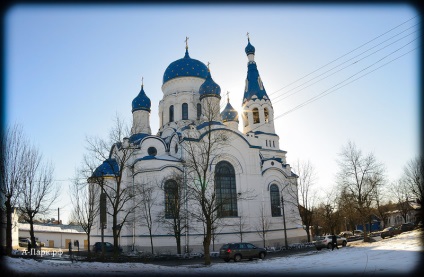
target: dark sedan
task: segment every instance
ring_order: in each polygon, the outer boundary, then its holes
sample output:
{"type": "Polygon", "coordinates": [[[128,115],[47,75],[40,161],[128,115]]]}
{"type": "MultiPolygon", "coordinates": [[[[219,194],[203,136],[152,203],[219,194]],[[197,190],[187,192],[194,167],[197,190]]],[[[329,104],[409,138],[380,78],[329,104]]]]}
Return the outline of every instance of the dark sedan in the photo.
{"type": "Polygon", "coordinates": [[[387,237],[392,237],[396,235],[401,233],[402,232],[400,228],[398,227],[391,226],[384,229],[381,233],[381,238],[383,239],[387,237]]]}

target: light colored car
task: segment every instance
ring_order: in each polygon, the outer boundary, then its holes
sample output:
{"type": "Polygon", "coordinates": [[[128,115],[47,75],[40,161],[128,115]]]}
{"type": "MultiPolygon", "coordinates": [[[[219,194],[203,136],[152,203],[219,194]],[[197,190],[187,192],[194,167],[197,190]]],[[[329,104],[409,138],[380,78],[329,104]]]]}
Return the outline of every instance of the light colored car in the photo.
{"type": "MultiPolygon", "coordinates": [[[[326,248],[330,249],[332,246],[332,235],[324,235],[326,236],[321,236],[317,237],[316,241],[314,241],[314,244],[317,250],[321,250],[322,248],[326,248]]],[[[337,245],[345,247],[347,244],[347,239],[344,237],[343,237],[336,235],[337,241],[337,245]]]]}
{"type": "Polygon", "coordinates": [[[348,238],[354,235],[353,234],[351,231],[344,231],[340,233],[339,236],[343,237],[348,238]]]}
{"type": "Polygon", "coordinates": [[[363,236],[364,234],[365,233],[361,230],[354,230],[353,234],[357,236],[363,236]]]}

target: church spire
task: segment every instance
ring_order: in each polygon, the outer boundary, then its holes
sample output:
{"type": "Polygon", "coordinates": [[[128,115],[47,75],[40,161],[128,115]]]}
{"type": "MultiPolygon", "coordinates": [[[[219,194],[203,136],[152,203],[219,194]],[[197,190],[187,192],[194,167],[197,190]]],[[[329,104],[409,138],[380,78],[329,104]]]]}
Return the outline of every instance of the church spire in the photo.
{"type": "Polygon", "coordinates": [[[250,42],[249,32],[247,34],[248,40],[248,44],[245,49],[246,54],[248,58],[248,69],[245,87],[244,95],[243,100],[243,105],[247,101],[254,99],[262,99],[269,100],[269,98],[264,87],[258,71],[256,63],[254,60],[255,52],[255,48],[250,42]]]}

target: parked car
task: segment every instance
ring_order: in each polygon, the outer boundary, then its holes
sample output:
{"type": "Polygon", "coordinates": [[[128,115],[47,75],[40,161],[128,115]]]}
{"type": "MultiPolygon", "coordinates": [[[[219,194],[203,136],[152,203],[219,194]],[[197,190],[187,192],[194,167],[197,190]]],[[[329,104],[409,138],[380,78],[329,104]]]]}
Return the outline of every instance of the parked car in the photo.
{"type": "Polygon", "coordinates": [[[250,243],[228,243],[223,245],[220,249],[219,253],[219,257],[223,259],[226,263],[232,259],[236,262],[238,262],[242,259],[251,259],[255,258],[264,259],[267,253],[266,249],[258,247],[250,243]]]}
{"type": "MultiPolygon", "coordinates": [[[[314,242],[314,244],[317,250],[321,250],[322,248],[326,248],[330,249],[332,245],[332,239],[333,235],[327,235],[323,236],[319,236],[314,242]]],[[[337,245],[340,246],[340,245],[344,247],[347,245],[347,239],[344,237],[343,237],[336,235],[337,241],[337,245]]]]}
{"type": "Polygon", "coordinates": [[[353,234],[351,231],[344,231],[340,233],[339,236],[343,237],[348,238],[354,235],[353,234]]]}
{"type": "MultiPolygon", "coordinates": [[[[93,246],[93,252],[98,253],[102,252],[102,243],[100,242],[96,242],[93,246]]],[[[113,244],[112,244],[108,242],[104,242],[105,252],[113,252],[114,250],[113,244]]],[[[119,248],[119,252],[122,252],[122,248],[120,246],[119,248]]]]}
{"type": "Polygon", "coordinates": [[[407,223],[403,223],[400,227],[401,231],[404,232],[413,230],[415,228],[415,224],[411,222],[407,223]]]}
{"type": "Polygon", "coordinates": [[[361,230],[354,230],[353,234],[357,236],[363,236],[364,234],[365,233],[361,230]]]}
{"type": "Polygon", "coordinates": [[[398,227],[391,226],[384,229],[383,230],[380,235],[382,239],[386,238],[387,237],[392,237],[396,235],[401,233],[401,229],[398,227]]]}
{"type": "Polygon", "coordinates": [[[19,239],[19,246],[22,247],[27,247],[30,242],[31,241],[27,238],[23,238],[19,239]]]}

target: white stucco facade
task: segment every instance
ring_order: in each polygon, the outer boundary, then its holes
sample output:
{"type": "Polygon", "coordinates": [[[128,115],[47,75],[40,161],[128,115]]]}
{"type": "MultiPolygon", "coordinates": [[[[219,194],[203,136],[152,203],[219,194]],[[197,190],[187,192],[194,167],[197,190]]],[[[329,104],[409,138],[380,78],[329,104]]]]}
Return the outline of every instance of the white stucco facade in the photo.
{"type": "MultiPolygon", "coordinates": [[[[265,217],[268,223],[266,237],[267,246],[285,245],[284,218],[286,227],[287,239],[289,243],[304,241],[306,237],[298,211],[296,196],[292,191],[297,191],[297,177],[286,160],[286,151],[280,149],[279,137],[275,132],[273,106],[265,90],[254,60],[254,48],[249,41],[246,51],[248,64],[244,98],[240,99],[243,109],[243,115],[238,115],[231,105],[229,99],[225,99],[227,106],[213,118],[213,130],[225,133],[228,137],[228,143],[222,146],[220,153],[210,166],[210,172],[217,172],[223,161],[231,169],[231,193],[236,193],[236,203],[232,203],[233,216],[221,216],[210,251],[217,250],[224,242],[240,241],[240,222],[243,221],[243,241],[264,245],[258,231],[260,219],[265,217]],[[242,197],[245,192],[250,192],[251,197],[242,197]],[[284,217],[281,213],[284,202],[284,217]]],[[[157,200],[152,209],[153,219],[164,213],[166,198],[160,184],[178,174],[185,174],[184,163],[186,155],[183,145],[187,140],[189,130],[195,130],[201,134],[207,132],[205,121],[204,108],[209,100],[219,106],[221,97],[219,85],[213,81],[209,69],[200,61],[190,58],[186,47],[186,56],[170,64],[165,71],[162,86],[163,97],[159,104],[160,127],[156,134],[151,135],[149,122],[150,110],[150,100],[142,85],[140,93],[133,101],[133,124],[131,136],[123,141],[123,145],[131,145],[134,150],[122,177],[125,185],[130,186],[135,183],[150,184],[159,184],[153,194],[157,200]]],[[[121,227],[120,246],[127,251],[133,247],[140,251],[149,251],[151,242],[148,230],[142,219],[129,220],[121,227]]],[[[176,244],[174,236],[158,221],[153,221],[153,243],[156,252],[170,251],[176,253],[176,244]]],[[[201,222],[188,218],[188,228],[183,231],[182,245],[193,251],[202,251],[203,229],[201,222]]],[[[112,217],[108,214],[106,227],[104,231],[105,241],[113,242],[112,233],[112,217]]],[[[100,241],[101,231],[99,217],[92,231],[91,243],[100,241]]],[[[111,152],[111,158],[120,153],[116,146],[111,152]]],[[[183,209],[192,208],[190,202],[183,209]]]]}

